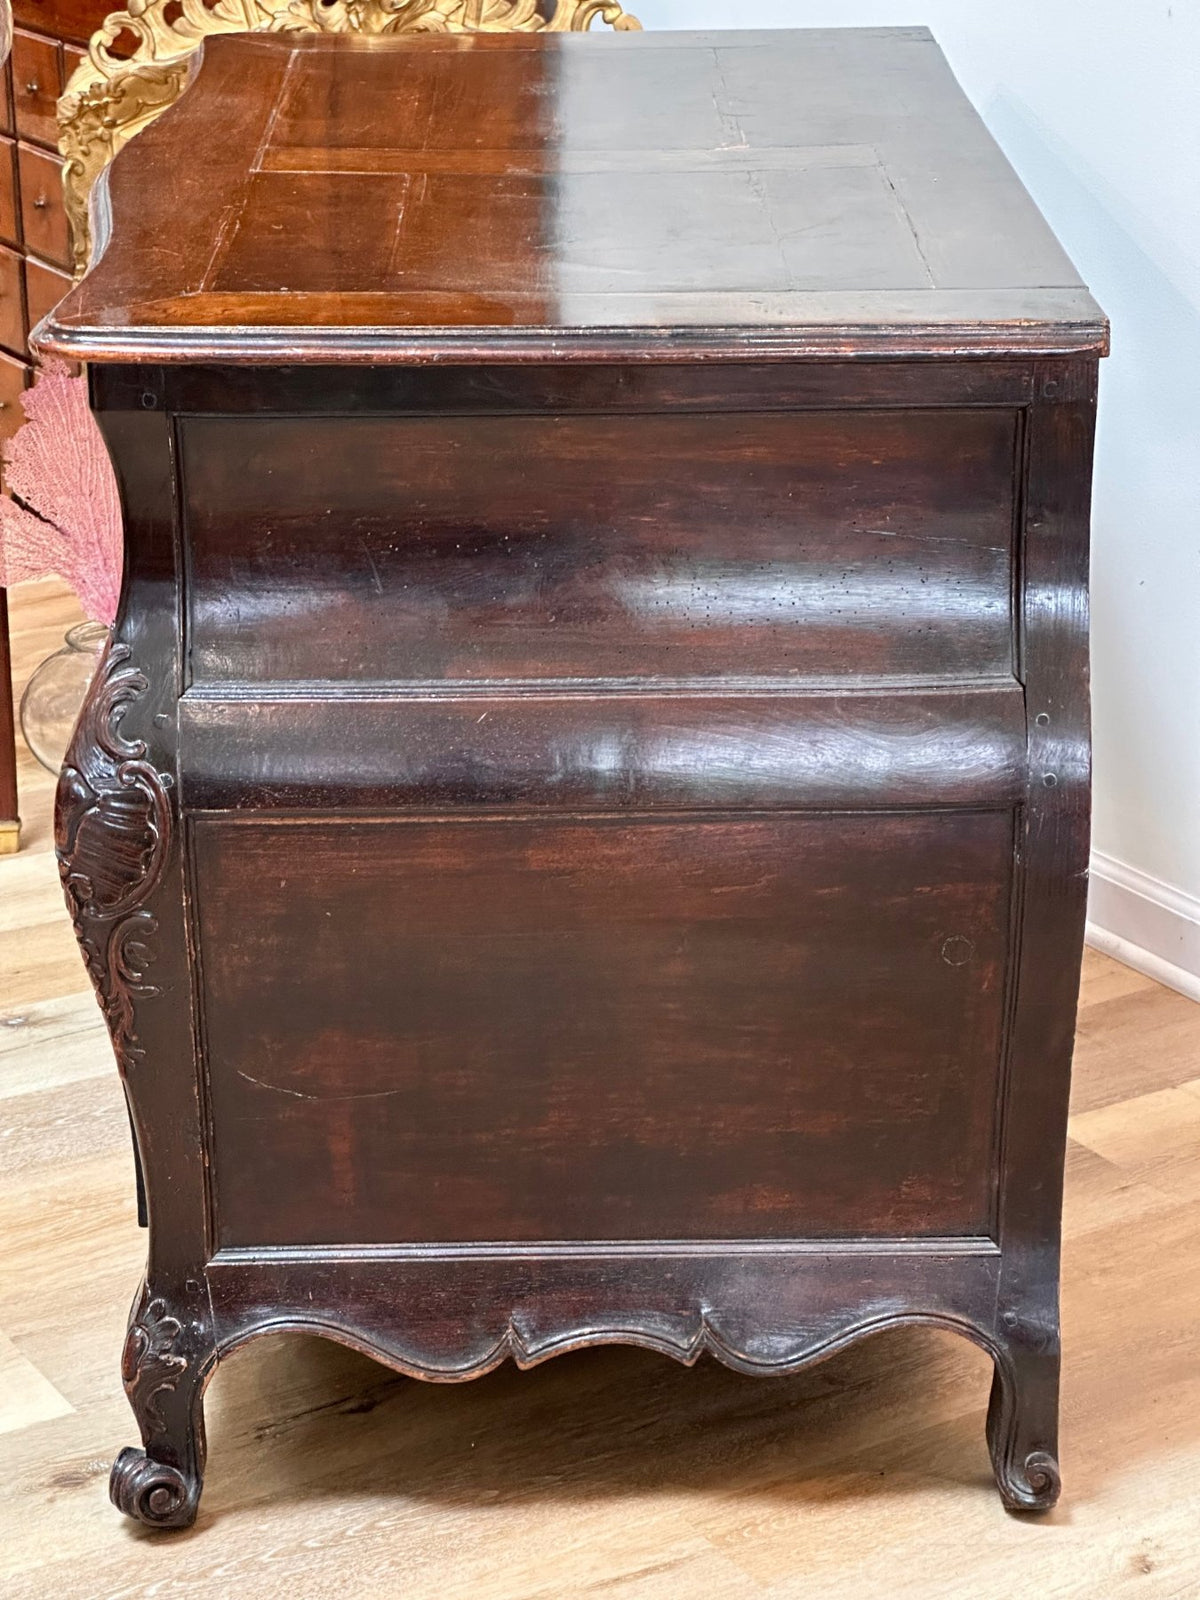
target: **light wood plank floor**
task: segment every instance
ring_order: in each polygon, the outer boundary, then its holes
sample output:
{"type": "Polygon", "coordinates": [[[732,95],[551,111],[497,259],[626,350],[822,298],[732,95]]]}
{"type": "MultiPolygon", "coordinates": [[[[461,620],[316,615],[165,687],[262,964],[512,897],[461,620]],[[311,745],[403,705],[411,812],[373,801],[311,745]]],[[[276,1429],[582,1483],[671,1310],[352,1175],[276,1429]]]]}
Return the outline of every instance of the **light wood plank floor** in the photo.
{"type": "MultiPolygon", "coordinates": [[[[986,1359],[953,1337],[918,1331],[883,1336],[792,1379],[748,1380],[708,1363],[691,1372],[644,1353],[605,1349],[451,1388],[408,1382],[331,1344],[295,1338],[258,1341],[231,1359],[209,1390],[210,1467],[200,1522],[190,1535],[146,1534],[108,1506],[104,1484],[114,1451],[136,1440],[116,1373],[126,1310],[142,1264],[127,1134],[115,1073],[62,907],[49,848],[50,783],[26,766],[27,850],[0,866],[0,1589],[6,1597],[405,1597],[409,1600],[558,1600],[698,1600],[1010,1597],[1183,1600],[1200,1596],[1200,1007],[1099,956],[1089,955],[1082,1008],[1066,1204],[1064,1503],[1048,1520],[1009,1519],[992,1491],[982,1432],[989,1377],[986,1359]]],[[[19,676],[51,647],[73,614],[59,586],[43,583],[19,594],[13,616],[19,676]]]]}

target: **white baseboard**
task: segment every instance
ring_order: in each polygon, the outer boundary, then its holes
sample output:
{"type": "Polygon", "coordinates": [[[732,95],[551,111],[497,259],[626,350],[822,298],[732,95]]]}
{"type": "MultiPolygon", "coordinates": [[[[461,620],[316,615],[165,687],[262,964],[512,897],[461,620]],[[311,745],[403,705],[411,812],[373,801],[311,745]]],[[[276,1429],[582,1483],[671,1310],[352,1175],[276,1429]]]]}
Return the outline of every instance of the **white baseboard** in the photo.
{"type": "Polygon", "coordinates": [[[1090,945],[1200,1003],[1200,900],[1113,858],[1096,851],[1092,856],[1088,911],[1087,940],[1090,945]]]}

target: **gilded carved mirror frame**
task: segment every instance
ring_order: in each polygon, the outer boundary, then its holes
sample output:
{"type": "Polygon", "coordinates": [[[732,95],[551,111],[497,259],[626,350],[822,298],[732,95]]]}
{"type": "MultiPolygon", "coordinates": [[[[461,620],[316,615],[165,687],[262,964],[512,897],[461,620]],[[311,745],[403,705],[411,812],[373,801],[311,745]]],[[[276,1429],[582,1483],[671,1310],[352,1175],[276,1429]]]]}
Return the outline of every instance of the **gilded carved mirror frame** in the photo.
{"type": "Polygon", "coordinates": [[[513,32],[583,32],[597,19],[617,30],[637,30],[641,25],[615,0],[557,0],[548,19],[538,0],[209,0],[129,0],[128,9],[110,14],[92,38],[89,51],[72,76],[58,105],[65,206],[71,231],[73,265],[76,279],[86,270],[90,253],[89,198],[95,181],[117,152],[177,99],[188,81],[191,57],[206,36],[251,31],[356,33],[513,32]],[[130,54],[114,54],[114,45],[136,41],[130,54]]]}

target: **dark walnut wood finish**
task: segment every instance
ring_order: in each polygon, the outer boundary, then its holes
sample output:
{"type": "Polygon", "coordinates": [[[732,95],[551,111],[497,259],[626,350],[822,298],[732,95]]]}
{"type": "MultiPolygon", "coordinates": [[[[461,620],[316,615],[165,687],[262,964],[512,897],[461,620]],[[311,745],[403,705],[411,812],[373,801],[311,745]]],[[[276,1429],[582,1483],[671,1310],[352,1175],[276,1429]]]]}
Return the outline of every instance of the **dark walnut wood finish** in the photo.
{"type": "Polygon", "coordinates": [[[45,347],[86,362],[124,496],[130,572],[119,624],[62,778],[58,827],[64,883],[128,1090],[149,1209],[149,1268],[126,1343],[125,1380],[144,1440],[113,1468],[116,1503],[156,1527],[194,1519],[203,1471],[202,1390],[219,1359],[251,1336],[283,1328],[323,1332],[423,1379],[454,1380],[602,1341],[633,1341],[691,1363],[706,1351],[748,1373],[784,1373],[877,1330],[916,1320],[956,1328],[995,1358],[988,1438],[1004,1503],[1038,1511],[1056,1500],[1059,1213],[1088,838],[1087,555],[1090,461],[1102,318],[921,30],[539,38],[215,40],[185,98],[116,160],[102,207],[105,254],[44,329],[45,347]]]}

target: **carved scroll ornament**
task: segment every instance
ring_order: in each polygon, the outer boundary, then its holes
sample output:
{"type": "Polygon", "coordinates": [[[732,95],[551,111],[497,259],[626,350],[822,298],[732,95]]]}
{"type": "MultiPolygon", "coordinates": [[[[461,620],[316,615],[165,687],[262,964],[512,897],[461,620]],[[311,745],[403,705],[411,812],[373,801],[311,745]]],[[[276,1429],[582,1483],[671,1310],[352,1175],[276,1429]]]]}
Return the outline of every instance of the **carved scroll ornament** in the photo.
{"type": "Polygon", "coordinates": [[[206,1454],[201,1406],[204,1385],[214,1366],[216,1354],[209,1319],[195,1295],[162,1294],[145,1283],[132,1311],[122,1361],[122,1379],[142,1434],[144,1449],[123,1449],[114,1462],[110,1478],[110,1497],[120,1510],[154,1528],[183,1528],[195,1520],[206,1454]]]}
{"type": "Polygon", "coordinates": [[[71,229],[73,264],[77,278],[87,269],[90,251],[88,202],[95,181],[119,150],[180,96],[189,76],[188,59],[208,35],[255,31],[333,33],[583,32],[597,19],[618,30],[637,30],[641,25],[614,0],[558,0],[548,21],[536,0],[206,0],[129,0],[129,9],[111,14],[93,36],[87,57],[76,68],[58,105],[65,205],[71,229]],[[118,42],[132,51],[114,54],[118,42]]]}
{"type": "Polygon", "coordinates": [[[147,1432],[151,1436],[166,1432],[167,1426],[162,1410],[162,1399],[174,1392],[188,1366],[184,1324],[170,1312],[164,1299],[144,1296],[130,1321],[122,1358],[122,1380],[137,1414],[145,1420],[147,1432]]]}
{"type": "Polygon", "coordinates": [[[172,818],[167,792],[171,779],[148,762],[145,743],[124,737],[119,724],[130,703],[147,691],[147,679],[129,663],[129,647],[114,641],[98,671],[66,757],[59,784],[56,812],[56,849],[63,886],[77,936],[111,1034],[117,1059],[123,1073],[141,1056],[135,1029],[135,1001],[157,991],[145,980],[158,923],[143,904],[158,883],[169,847],[172,818]]]}

